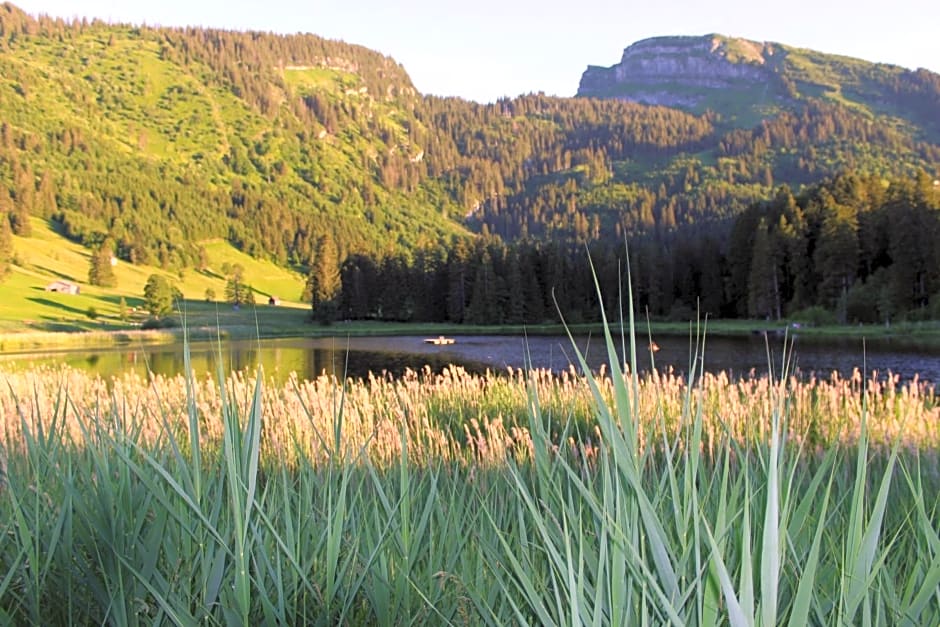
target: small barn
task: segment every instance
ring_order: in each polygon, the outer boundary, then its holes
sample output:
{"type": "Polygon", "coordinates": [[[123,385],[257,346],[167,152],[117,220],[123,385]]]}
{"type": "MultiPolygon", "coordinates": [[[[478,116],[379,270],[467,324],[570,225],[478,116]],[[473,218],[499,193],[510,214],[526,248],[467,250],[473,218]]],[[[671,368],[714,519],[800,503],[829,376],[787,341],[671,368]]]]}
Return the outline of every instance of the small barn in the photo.
{"type": "Polygon", "coordinates": [[[45,287],[45,291],[69,294],[80,294],[80,287],[76,284],[66,281],[58,280],[49,284],[45,287]]]}

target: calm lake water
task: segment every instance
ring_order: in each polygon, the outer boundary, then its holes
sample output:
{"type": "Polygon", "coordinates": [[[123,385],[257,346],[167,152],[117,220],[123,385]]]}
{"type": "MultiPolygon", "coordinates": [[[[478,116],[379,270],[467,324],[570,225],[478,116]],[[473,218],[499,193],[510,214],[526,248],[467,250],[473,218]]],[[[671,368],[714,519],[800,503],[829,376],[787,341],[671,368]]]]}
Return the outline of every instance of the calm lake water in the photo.
{"type": "MultiPolygon", "coordinates": [[[[260,362],[267,376],[284,382],[293,371],[305,379],[325,373],[358,377],[366,376],[369,372],[399,375],[407,369],[429,367],[436,372],[453,363],[475,372],[525,367],[527,351],[534,367],[566,370],[575,360],[570,339],[559,336],[456,336],[454,345],[436,346],[425,343],[421,337],[389,337],[323,338],[289,338],[254,341],[226,341],[220,346],[224,371],[247,370],[253,374],[260,362]]],[[[895,373],[906,381],[917,375],[922,380],[940,383],[940,351],[921,349],[908,343],[888,340],[868,341],[864,350],[861,340],[819,340],[796,337],[794,362],[801,373],[828,376],[833,370],[847,376],[866,365],[868,372],[895,373]]],[[[32,365],[67,364],[108,378],[131,370],[145,377],[148,371],[162,375],[174,375],[184,370],[182,345],[162,345],[146,347],[24,354],[0,356],[0,368],[22,369],[32,365]]],[[[732,337],[708,337],[703,360],[707,371],[729,370],[736,377],[753,371],[761,375],[768,371],[767,345],[762,335],[732,337]]],[[[654,338],[660,349],[654,356],[658,369],[672,368],[687,373],[691,354],[688,336],[659,335],[654,338]]],[[[193,367],[197,375],[216,372],[220,349],[216,342],[195,342],[191,344],[193,367]]],[[[607,361],[602,338],[581,336],[575,339],[593,369],[607,361]]],[[[769,342],[774,372],[779,371],[784,339],[772,337],[769,342]]],[[[644,339],[637,364],[642,371],[650,368],[650,352],[644,339]]]]}

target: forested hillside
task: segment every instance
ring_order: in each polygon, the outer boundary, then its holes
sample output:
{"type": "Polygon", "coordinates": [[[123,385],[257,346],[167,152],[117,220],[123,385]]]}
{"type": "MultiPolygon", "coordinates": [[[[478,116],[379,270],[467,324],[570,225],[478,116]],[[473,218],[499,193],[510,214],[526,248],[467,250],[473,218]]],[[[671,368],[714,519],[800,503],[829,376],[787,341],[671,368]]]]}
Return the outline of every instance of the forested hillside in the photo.
{"type": "MultiPolygon", "coordinates": [[[[807,51],[790,54],[774,66],[773,101],[741,108],[750,91],[743,90],[730,102],[680,108],[626,101],[620,92],[612,98],[557,98],[534,94],[483,104],[417,94],[405,70],[391,59],[366,48],[316,37],[125,26],[30,17],[8,3],[0,6],[0,210],[14,234],[29,229],[28,214],[43,217],[71,239],[131,262],[149,262],[173,270],[204,265],[203,240],[223,237],[246,253],[309,272],[308,297],[331,301],[341,287],[323,288],[341,272],[345,315],[429,319],[539,319],[550,305],[551,288],[583,286],[583,246],[614,250],[630,235],[640,268],[683,254],[692,259],[729,263],[732,225],[786,185],[795,192],[848,170],[870,182],[937,178],[940,161],[940,77],[925,70],[915,72],[807,51]],[[388,272],[424,278],[410,288],[451,296],[431,305],[415,291],[408,302],[383,305],[351,283],[388,272]],[[471,307],[478,274],[486,287],[491,270],[512,299],[525,294],[524,302],[471,307]],[[441,292],[445,270],[462,278],[441,292]]],[[[791,283],[779,284],[770,309],[744,298],[740,266],[734,276],[676,279],[678,284],[640,287],[655,314],[695,304],[690,291],[723,281],[709,309],[727,315],[765,315],[819,302],[834,306],[829,282],[819,293],[798,292],[791,283]]],[[[749,57],[727,43],[723,64],[748,64],[749,57]]],[[[580,312],[576,294],[567,305],[580,312]]]]}
{"type": "Polygon", "coordinates": [[[27,223],[15,216],[30,212],[56,221],[67,234],[91,247],[114,243],[116,255],[131,262],[153,260],[172,268],[199,264],[198,240],[222,236],[253,255],[270,257],[280,263],[307,263],[324,237],[335,238],[341,253],[416,247],[423,240],[437,245],[465,232],[458,223],[441,217],[454,206],[432,181],[419,186],[420,150],[409,135],[420,131],[412,111],[421,101],[403,70],[391,60],[366,49],[310,36],[286,37],[201,30],[147,29],[45,19],[33,20],[8,4],[1,7],[0,17],[0,210],[13,213],[13,230],[27,223]]]}
{"type": "MultiPolygon", "coordinates": [[[[702,234],[690,229],[631,238],[629,254],[635,306],[654,317],[685,321],[697,316],[779,319],[787,315],[810,323],[881,322],[940,318],[940,192],[940,183],[924,175],[914,179],[886,180],[876,176],[841,175],[794,195],[788,187],[779,187],[772,196],[751,205],[732,222],[729,239],[702,234]]],[[[412,264],[404,257],[388,257],[379,264],[367,257],[351,256],[343,266],[340,314],[344,317],[483,323],[535,323],[557,319],[558,310],[571,322],[598,318],[593,274],[605,288],[605,306],[614,320],[620,309],[618,286],[625,291],[626,253],[623,244],[601,240],[575,252],[556,242],[520,241],[509,245],[495,237],[483,237],[468,246],[460,244],[447,255],[420,255],[412,264]]]]}

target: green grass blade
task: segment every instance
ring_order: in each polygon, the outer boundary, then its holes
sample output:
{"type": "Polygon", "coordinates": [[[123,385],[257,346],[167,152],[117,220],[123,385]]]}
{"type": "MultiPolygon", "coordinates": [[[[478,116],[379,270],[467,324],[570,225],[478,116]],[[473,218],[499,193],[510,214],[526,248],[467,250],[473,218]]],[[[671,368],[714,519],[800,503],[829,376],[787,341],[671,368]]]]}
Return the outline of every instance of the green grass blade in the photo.
{"type": "Polygon", "coordinates": [[[820,551],[823,534],[827,520],[827,515],[833,481],[834,473],[830,471],[830,476],[818,516],[818,520],[809,554],[800,579],[792,605],[788,623],[789,627],[800,627],[810,624],[809,618],[816,584],[816,575],[819,564],[820,551]]]}
{"type": "Polygon", "coordinates": [[[733,627],[751,627],[751,623],[745,614],[736,595],[733,584],[717,544],[707,521],[703,521],[703,525],[711,550],[711,560],[716,569],[727,607],[729,624],[733,627]]]}

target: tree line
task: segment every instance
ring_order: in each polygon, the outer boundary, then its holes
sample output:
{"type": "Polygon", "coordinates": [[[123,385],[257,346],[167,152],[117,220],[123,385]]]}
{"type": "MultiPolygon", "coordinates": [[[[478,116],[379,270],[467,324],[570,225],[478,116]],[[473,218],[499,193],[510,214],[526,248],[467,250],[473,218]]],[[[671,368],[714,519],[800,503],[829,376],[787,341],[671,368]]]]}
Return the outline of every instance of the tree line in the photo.
{"type": "Polygon", "coordinates": [[[311,271],[309,282],[315,315],[325,322],[338,318],[490,324],[534,324],[556,320],[559,312],[570,321],[597,320],[599,313],[593,277],[597,278],[605,292],[603,306],[610,315],[617,315],[629,260],[636,308],[654,317],[682,320],[701,315],[778,319],[789,316],[835,322],[883,322],[940,316],[940,185],[922,172],[916,179],[887,179],[843,173],[795,196],[787,186],[780,186],[772,196],[752,204],[727,229],[687,228],[668,233],[651,233],[619,243],[601,241],[585,246],[527,239],[509,243],[493,236],[459,241],[450,249],[430,248],[378,258],[356,254],[331,264],[326,262],[336,253],[327,242],[319,266],[311,271]],[[329,290],[317,292],[317,285],[329,284],[329,290]]]}

